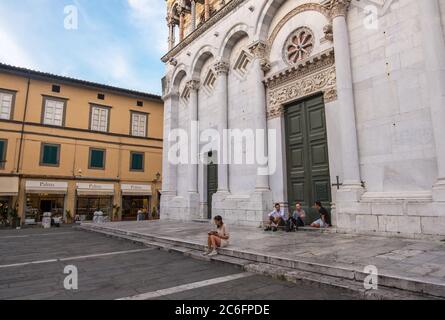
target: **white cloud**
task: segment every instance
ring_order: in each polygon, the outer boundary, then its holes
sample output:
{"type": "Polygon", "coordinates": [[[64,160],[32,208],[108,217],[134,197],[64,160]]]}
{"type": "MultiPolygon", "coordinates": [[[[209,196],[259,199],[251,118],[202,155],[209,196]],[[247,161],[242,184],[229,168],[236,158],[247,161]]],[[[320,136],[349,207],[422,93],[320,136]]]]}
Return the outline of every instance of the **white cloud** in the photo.
{"type": "Polygon", "coordinates": [[[153,45],[158,53],[162,55],[167,52],[168,47],[167,42],[168,32],[166,24],[166,3],[162,0],[127,0],[130,10],[130,18],[133,25],[139,29],[142,37],[144,38],[143,41],[147,43],[149,49],[153,49],[153,45]]]}
{"type": "Polygon", "coordinates": [[[28,54],[25,49],[21,47],[11,33],[4,29],[0,25],[0,41],[1,45],[0,56],[0,61],[7,64],[29,68],[36,69],[36,64],[33,60],[28,54]]]}

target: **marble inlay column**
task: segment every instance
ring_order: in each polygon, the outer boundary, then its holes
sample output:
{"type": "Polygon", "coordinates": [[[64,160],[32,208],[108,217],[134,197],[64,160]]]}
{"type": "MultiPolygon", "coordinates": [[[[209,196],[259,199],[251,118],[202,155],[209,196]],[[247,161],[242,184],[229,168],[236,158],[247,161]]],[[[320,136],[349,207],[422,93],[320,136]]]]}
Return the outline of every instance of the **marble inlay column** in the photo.
{"type": "Polygon", "coordinates": [[[191,26],[193,32],[196,28],[196,1],[198,0],[191,0],[191,26]]]}
{"type": "Polygon", "coordinates": [[[190,122],[189,127],[189,136],[190,146],[189,150],[190,154],[189,175],[189,193],[198,193],[198,163],[199,141],[198,114],[198,92],[200,84],[199,81],[191,80],[186,84],[190,92],[189,103],[189,118],[190,122]]]}
{"type": "Polygon", "coordinates": [[[210,0],[204,0],[204,9],[205,21],[209,20],[210,16],[210,0]]]}
{"type": "Polygon", "coordinates": [[[346,19],[348,8],[350,4],[350,0],[333,0],[331,11],[332,18],[336,69],[338,105],[338,114],[340,133],[342,145],[343,188],[347,188],[356,187],[361,189],[361,182],[359,162],[358,144],[353,89],[351,60],[348,29],[346,19]]]}
{"type": "Polygon", "coordinates": [[[443,140],[445,137],[445,47],[444,36],[441,23],[439,0],[421,0],[419,4],[421,24],[422,29],[421,36],[423,40],[424,58],[426,69],[427,86],[429,94],[431,115],[435,141],[438,172],[438,178],[436,183],[433,188],[433,199],[436,201],[445,201],[445,144],[443,140]]]}
{"type": "Polygon", "coordinates": [[[183,12],[181,12],[179,16],[179,41],[182,41],[184,39],[185,35],[185,13],[183,12]]]}
{"type": "Polygon", "coordinates": [[[224,139],[224,131],[228,129],[228,78],[229,66],[226,62],[220,61],[213,66],[213,69],[217,78],[215,89],[215,94],[217,95],[218,107],[218,130],[220,138],[220,143],[218,171],[218,192],[229,192],[229,176],[227,160],[225,157],[228,153],[227,139],[224,139]]]}
{"type": "MultiPolygon", "coordinates": [[[[256,145],[256,148],[263,147],[265,157],[268,157],[268,148],[267,115],[266,91],[264,83],[264,73],[270,69],[269,63],[266,58],[268,48],[266,44],[262,42],[257,42],[248,48],[254,57],[252,64],[252,83],[255,87],[255,95],[251,97],[252,100],[255,107],[255,118],[256,120],[253,129],[257,129],[264,130],[264,137],[263,146],[256,145]]],[[[265,191],[270,190],[268,170],[268,162],[257,165],[256,191],[265,191]]]]}

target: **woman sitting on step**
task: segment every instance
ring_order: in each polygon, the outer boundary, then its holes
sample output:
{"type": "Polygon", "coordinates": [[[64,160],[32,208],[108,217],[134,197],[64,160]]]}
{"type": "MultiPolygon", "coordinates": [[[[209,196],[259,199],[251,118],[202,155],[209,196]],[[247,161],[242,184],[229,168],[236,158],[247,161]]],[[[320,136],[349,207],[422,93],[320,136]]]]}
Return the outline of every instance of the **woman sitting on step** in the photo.
{"type": "Polygon", "coordinates": [[[230,236],[226,226],[223,221],[222,216],[217,216],[213,219],[216,226],[216,231],[212,231],[208,233],[208,250],[203,254],[209,256],[214,256],[218,254],[217,249],[226,247],[229,243],[229,238],[230,236]]]}

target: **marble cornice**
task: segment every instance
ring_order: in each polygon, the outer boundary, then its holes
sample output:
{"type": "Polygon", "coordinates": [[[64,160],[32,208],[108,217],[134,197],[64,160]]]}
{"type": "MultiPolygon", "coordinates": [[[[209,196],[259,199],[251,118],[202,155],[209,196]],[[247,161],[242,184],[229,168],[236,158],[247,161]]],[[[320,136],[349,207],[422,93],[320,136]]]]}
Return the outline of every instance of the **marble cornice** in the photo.
{"type": "Polygon", "coordinates": [[[291,67],[270,76],[265,79],[265,83],[268,88],[272,89],[279,86],[318,71],[334,65],[335,63],[334,49],[331,48],[316,55],[310,57],[291,67]]]}

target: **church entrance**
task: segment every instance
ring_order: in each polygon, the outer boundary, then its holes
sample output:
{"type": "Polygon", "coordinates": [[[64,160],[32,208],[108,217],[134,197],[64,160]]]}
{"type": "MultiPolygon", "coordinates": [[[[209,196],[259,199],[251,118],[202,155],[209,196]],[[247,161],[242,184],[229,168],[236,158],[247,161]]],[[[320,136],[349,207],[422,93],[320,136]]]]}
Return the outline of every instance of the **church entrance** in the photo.
{"type": "Polygon", "coordinates": [[[331,197],[328,151],[325,111],[323,96],[318,96],[288,105],[285,110],[286,150],[287,159],[288,199],[289,206],[293,209],[297,202],[301,202],[307,214],[307,225],[320,217],[312,207],[315,201],[319,200],[328,209],[330,209],[331,197]]]}
{"type": "Polygon", "coordinates": [[[207,217],[208,219],[212,219],[212,201],[213,195],[217,192],[218,186],[218,168],[217,164],[214,164],[212,160],[207,166],[207,200],[208,206],[207,204],[208,210],[207,217]]]}

